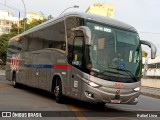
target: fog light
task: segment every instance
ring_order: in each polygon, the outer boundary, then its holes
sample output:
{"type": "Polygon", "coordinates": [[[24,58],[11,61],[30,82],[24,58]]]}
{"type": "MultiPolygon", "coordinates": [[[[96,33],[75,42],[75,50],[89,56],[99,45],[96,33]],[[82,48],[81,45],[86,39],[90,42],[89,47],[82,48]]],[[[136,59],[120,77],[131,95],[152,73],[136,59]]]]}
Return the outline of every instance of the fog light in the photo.
{"type": "Polygon", "coordinates": [[[85,92],[86,96],[88,96],[90,98],[94,98],[94,97],[93,93],[92,93],[88,91],[85,92]]]}
{"type": "Polygon", "coordinates": [[[135,98],[134,101],[134,102],[138,102],[139,98],[135,98]]]}

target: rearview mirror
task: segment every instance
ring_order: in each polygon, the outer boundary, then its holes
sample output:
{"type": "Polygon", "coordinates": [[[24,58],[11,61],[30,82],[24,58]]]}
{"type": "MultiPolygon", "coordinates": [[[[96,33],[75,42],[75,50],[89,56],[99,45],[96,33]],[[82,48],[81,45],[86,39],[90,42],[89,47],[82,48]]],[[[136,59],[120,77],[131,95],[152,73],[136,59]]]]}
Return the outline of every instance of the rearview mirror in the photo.
{"type": "Polygon", "coordinates": [[[151,48],[151,59],[155,59],[157,50],[155,45],[152,43],[147,41],[141,40],[140,39],[140,43],[148,46],[151,48]]]}
{"type": "Polygon", "coordinates": [[[85,44],[90,45],[91,45],[91,31],[88,27],[84,26],[82,26],[74,28],[70,29],[74,32],[75,31],[82,31],[84,35],[85,40],[85,44]]]}

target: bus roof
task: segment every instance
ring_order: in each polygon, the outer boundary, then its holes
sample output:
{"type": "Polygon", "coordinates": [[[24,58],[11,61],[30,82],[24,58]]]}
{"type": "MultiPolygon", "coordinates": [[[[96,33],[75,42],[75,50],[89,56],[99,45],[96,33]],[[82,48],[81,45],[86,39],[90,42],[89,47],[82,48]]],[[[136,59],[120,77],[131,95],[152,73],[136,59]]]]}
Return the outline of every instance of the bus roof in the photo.
{"type": "Polygon", "coordinates": [[[127,24],[117,20],[111,18],[107,18],[107,17],[94,14],[81,12],[68,12],[70,13],[66,13],[65,16],[78,16],[82,18],[95,21],[106,24],[112,26],[117,27],[128,30],[132,31],[137,32],[135,28],[130,25],[127,24]]]}
{"type": "MultiPolygon", "coordinates": [[[[130,25],[127,24],[114,19],[109,18],[102,16],[94,14],[87,13],[81,12],[69,12],[64,14],[63,14],[57,17],[58,18],[51,19],[41,24],[36,26],[36,27],[30,29],[19,35],[18,36],[23,36],[24,35],[38,30],[43,28],[47,26],[56,23],[54,22],[62,21],[65,16],[65,18],[67,17],[74,16],[86,19],[86,20],[90,20],[106,24],[111,26],[116,27],[127,30],[135,32],[137,32],[135,28],[130,25]]],[[[12,42],[12,39],[16,38],[17,36],[16,36],[12,38],[11,39],[12,42]]]]}

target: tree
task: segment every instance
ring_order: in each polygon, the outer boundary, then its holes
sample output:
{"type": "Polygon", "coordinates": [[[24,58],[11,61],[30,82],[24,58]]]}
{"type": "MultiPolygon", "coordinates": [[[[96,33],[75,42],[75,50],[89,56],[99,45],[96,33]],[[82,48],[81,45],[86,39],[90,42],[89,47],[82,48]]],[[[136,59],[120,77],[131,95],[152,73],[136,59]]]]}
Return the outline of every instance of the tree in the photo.
{"type": "Polygon", "coordinates": [[[46,21],[48,19],[42,19],[44,20],[38,19],[33,19],[28,23],[26,25],[26,30],[30,29],[46,21]]]}
{"type": "Polygon", "coordinates": [[[6,56],[8,44],[8,42],[5,38],[4,36],[8,37],[6,33],[5,35],[0,36],[0,58],[2,59],[3,63],[6,63],[6,56]]]}
{"type": "MultiPolygon", "coordinates": [[[[22,20],[21,19],[20,24],[19,30],[18,29],[18,24],[12,24],[12,28],[10,33],[8,34],[4,34],[0,36],[0,57],[5,64],[6,62],[6,58],[8,43],[9,39],[13,37],[14,36],[18,35],[18,31],[19,31],[19,33],[19,34],[23,32],[24,30],[24,20],[22,20]]],[[[46,21],[46,19],[41,20],[34,19],[32,20],[28,23],[26,23],[26,30],[30,29],[46,21]]]]}
{"type": "MultiPolygon", "coordinates": [[[[44,20],[38,19],[33,19],[28,22],[26,22],[26,28],[25,29],[28,30],[46,21],[48,19],[42,19],[44,20]]],[[[17,35],[18,34],[18,30],[20,35],[23,31],[24,32],[24,20],[22,20],[18,23],[20,23],[19,30],[18,29],[18,24],[12,24],[11,34],[12,33],[17,35]]]]}

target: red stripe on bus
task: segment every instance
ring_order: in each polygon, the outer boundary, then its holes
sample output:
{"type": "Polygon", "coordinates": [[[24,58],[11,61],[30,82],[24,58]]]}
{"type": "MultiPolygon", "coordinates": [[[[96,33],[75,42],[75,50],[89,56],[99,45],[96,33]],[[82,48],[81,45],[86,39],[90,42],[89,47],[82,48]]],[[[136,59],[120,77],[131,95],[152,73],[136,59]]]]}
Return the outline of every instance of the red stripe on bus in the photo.
{"type": "Polygon", "coordinates": [[[55,69],[59,69],[66,70],[71,69],[71,65],[59,65],[57,64],[52,67],[55,69]]]}

